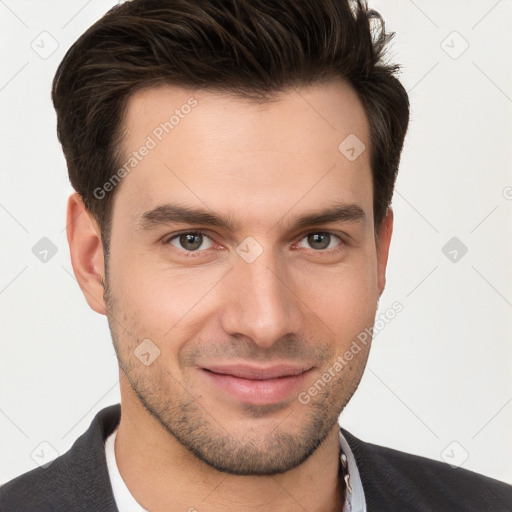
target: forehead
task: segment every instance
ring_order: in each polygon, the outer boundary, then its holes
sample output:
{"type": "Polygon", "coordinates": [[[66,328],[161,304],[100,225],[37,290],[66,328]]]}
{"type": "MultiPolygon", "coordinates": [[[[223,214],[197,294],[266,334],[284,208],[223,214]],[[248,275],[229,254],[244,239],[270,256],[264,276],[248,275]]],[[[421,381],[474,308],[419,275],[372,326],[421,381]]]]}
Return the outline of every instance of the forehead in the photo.
{"type": "Polygon", "coordinates": [[[271,102],[255,102],[230,95],[202,90],[190,90],[174,86],[164,86],[138,91],[129,100],[123,122],[124,136],[122,147],[123,186],[117,191],[115,211],[122,210],[122,215],[135,221],[144,211],[170,201],[178,201],[183,204],[202,205],[214,210],[231,211],[238,215],[257,215],[262,222],[265,216],[273,217],[297,204],[307,209],[313,208],[320,202],[359,202],[364,209],[371,209],[371,173],[369,165],[369,131],[364,110],[355,92],[340,80],[306,87],[286,90],[274,96],[271,102]]]}

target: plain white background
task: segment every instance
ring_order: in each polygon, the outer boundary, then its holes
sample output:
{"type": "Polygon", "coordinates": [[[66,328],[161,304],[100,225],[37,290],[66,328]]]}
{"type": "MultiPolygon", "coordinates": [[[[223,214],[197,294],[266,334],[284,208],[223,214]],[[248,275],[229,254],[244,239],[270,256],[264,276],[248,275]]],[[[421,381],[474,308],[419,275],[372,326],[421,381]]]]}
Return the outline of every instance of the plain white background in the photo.
{"type": "MultiPolygon", "coordinates": [[[[358,391],[340,418],[343,426],[361,439],[451,463],[512,483],[512,347],[512,286],[510,221],[512,210],[511,144],[512,106],[511,30],[512,2],[491,0],[382,0],[370,2],[385,17],[388,28],[398,32],[390,55],[403,65],[402,80],[411,95],[412,116],[393,203],[396,222],[389,263],[387,288],[382,298],[380,312],[399,300],[404,309],[376,336],[366,372],[358,391]]],[[[106,0],[62,0],[50,2],[4,0],[0,1],[1,75],[0,79],[1,125],[0,221],[1,225],[0,276],[1,351],[0,364],[0,483],[66,451],[101,408],[119,401],[117,366],[106,319],[90,310],[73,276],[65,232],[65,205],[71,191],[64,160],[55,134],[55,117],[50,100],[50,85],[57,66],[70,44],[114,3],[106,0]],[[51,240],[57,252],[44,264],[31,250],[44,236],[51,240]]]]}

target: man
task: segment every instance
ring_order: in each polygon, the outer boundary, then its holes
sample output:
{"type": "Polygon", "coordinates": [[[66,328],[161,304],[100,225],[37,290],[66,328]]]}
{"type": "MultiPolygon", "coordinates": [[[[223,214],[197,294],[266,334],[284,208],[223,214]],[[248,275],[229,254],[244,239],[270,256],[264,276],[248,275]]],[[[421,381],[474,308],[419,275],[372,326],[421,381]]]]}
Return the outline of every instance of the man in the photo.
{"type": "Polygon", "coordinates": [[[393,224],[390,203],[408,121],[408,99],[392,68],[381,61],[388,37],[383,29],[372,37],[371,20],[378,17],[362,4],[339,0],[289,1],[135,0],[115,7],[83,35],[67,53],[54,79],[53,94],[59,133],[75,193],[68,200],[68,238],[74,272],[91,309],[107,316],[120,368],[121,405],[102,410],[70,450],[49,465],[16,478],[0,489],[1,511],[282,511],[512,510],[511,486],[461,469],[362,442],[338,426],[337,419],[359,384],[372,341],[360,334],[370,332],[382,291],[393,224]]]}

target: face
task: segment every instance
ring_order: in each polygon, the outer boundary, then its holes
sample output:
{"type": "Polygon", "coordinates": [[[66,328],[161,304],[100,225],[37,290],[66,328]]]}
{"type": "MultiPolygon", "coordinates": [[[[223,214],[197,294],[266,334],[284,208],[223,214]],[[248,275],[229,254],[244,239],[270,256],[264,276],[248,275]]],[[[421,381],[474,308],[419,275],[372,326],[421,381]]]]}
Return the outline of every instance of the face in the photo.
{"type": "Polygon", "coordinates": [[[125,133],[123,144],[125,170],[115,196],[105,304],[117,356],[131,393],[188,450],[212,467],[233,474],[273,474],[289,470],[306,460],[336,426],[338,416],[356,389],[367,361],[368,343],[348,362],[344,355],[361,332],[373,325],[378,299],[383,288],[391,219],[385,219],[379,245],[375,239],[371,170],[368,149],[355,159],[337,146],[352,133],[369,148],[369,133],[364,111],[353,90],[339,81],[280,93],[273,102],[259,103],[204,91],[191,91],[169,86],[140,91],[130,99],[124,123],[125,133]]]}

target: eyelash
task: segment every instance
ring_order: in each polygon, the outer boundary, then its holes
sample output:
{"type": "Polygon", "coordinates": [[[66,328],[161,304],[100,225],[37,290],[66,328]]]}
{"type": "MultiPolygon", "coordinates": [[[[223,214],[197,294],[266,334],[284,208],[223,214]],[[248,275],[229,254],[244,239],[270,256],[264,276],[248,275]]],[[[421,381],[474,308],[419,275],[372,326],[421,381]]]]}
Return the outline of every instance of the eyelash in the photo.
{"type": "MultiPolygon", "coordinates": [[[[306,233],[297,241],[300,242],[310,234],[326,234],[339,240],[339,244],[333,248],[320,250],[310,249],[308,250],[321,254],[331,254],[340,250],[346,243],[341,236],[329,231],[322,231],[311,231],[306,233]]],[[[206,232],[199,230],[194,230],[190,231],[182,231],[164,239],[163,242],[164,245],[170,245],[170,242],[178,238],[183,235],[201,235],[209,239],[213,243],[215,243],[213,239],[206,232]]],[[[185,257],[194,257],[200,255],[209,249],[191,251],[187,251],[184,249],[177,249],[181,252],[185,254],[185,257]]]]}

